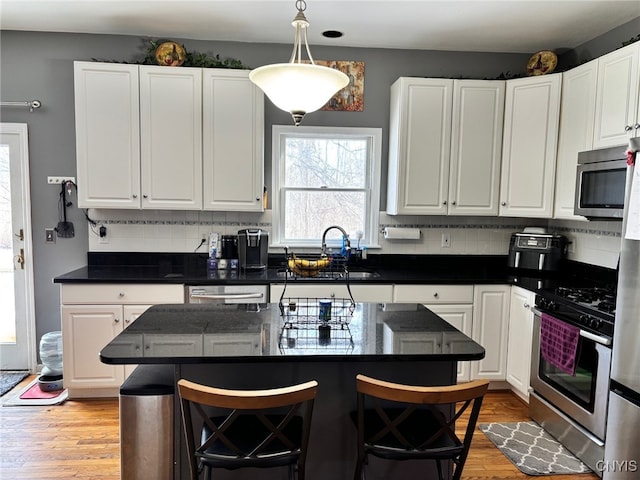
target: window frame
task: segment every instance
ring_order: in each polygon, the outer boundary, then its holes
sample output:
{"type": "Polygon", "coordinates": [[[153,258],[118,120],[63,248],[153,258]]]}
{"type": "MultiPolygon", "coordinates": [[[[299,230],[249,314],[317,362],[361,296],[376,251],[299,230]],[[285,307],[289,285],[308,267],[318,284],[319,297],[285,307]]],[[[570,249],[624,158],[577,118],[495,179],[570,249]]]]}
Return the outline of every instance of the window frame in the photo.
{"type": "MultiPolygon", "coordinates": [[[[369,146],[364,190],[366,193],[364,238],[360,242],[361,246],[365,245],[369,248],[378,246],[379,213],[380,201],[380,179],[382,148],[382,128],[297,126],[289,125],[272,125],[272,225],[271,246],[282,247],[320,248],[322,239],[300,240],[287,240],[284,235],[284,168],[285,152],[284,145],[287,138],[298,136],[309,136],[321,138],[366,138],[369,146]]],[[[327,245],[335,247],[339,245],[338,240],[327,241],[327,245]]],[[[352,237],[353,232],[349,232],[354,247],[357,240],[352,237]]],[[[335,190],[329,187],[328,191],[335,190]]]]}

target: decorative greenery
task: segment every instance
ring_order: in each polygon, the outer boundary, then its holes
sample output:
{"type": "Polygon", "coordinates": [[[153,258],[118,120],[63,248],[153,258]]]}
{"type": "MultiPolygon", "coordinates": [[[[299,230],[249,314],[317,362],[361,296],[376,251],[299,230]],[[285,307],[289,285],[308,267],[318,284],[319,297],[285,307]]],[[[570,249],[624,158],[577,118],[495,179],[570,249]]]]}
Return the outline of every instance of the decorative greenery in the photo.
{"type": "MultiPolygon", "coordinates": [[[[189,51],[185,48],[186,53],[184,62],[181,66],[190,67],[213,68],[242,69],[249,69],[241,61],[233,58],[221,58],[219,54],[213,56],[206,53],[193,52],[189,51]]],[[[155,54],[156,49],[166,40],[150,41],[143,40],[144,56],[141,60],[126,61],[110,60],[104,60],[92,58],[93,61],[98,61],[102,62],[147,65],[157,65],[155,54]]]]}
{"type": "MultiPolygon", "coordinates": [[[[182,66],[189,67],[214,68],[243,69],[248,68],[239,60],[231,58],[222,59],[219,54],[212,56],[206,53],[192,52],[189,51],[185,48],[186,53],[185,60],[182,66]]],[[[155,41],[151,40],[147,49],[145,57],[142,64],[149,65],[156,65],[155,52],[159,45],[163,43],[163,41],[155,41]]]]}

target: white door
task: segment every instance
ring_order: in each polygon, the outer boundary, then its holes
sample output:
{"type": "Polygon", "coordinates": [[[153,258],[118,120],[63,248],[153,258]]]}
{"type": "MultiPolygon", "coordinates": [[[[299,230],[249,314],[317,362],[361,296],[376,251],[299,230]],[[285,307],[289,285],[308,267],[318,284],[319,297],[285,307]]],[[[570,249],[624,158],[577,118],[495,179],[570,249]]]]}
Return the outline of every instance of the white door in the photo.
{"type": "Polygon", "coordinates": [[[0,369],[5,370],[35,370],[35,317],[34,313],[32,247],[31,240],[28,146],[27,124],[1,123],[0,128],[0,300],[3,313],[0,317],[0,369]]]}

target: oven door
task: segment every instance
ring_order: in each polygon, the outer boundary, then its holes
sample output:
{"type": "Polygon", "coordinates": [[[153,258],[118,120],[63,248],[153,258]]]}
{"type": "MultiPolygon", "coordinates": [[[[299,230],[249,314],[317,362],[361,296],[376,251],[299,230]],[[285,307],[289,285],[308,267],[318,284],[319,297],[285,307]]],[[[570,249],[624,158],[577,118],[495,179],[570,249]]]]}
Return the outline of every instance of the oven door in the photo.
{"type": "Polygon", "coordinates": [[[566,415],[589,431],[601,440],[605,438],[609,380],[611,361],[611,340],[606,337],[601,337],[589,332],[581,330],[577,351],[576,366],[576,373],[572,376],[558,369],[546,361],[541,355],[540,342],[540,312],[534,309],[534,325],[530,384],[533,390],[566,415]]]}

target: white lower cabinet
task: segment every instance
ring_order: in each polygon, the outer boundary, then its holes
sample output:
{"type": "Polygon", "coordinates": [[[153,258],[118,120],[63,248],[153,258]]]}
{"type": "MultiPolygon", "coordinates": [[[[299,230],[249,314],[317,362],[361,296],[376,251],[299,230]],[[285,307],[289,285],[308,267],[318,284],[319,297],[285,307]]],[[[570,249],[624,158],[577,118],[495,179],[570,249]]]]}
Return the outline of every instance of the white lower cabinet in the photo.
{"type": "MultiPolygon", "coordinates": [[[[120,385],[136,366],[108,365],[100,361],[99,352],[117,335],[153,304],[166,303],[183,303],[184,290],[182,285],[100,284],[83,285],[77,284],[64,284],[61,288],[61,308],[63,343],[63,382],[71,398],[117,396],[120,385]]],[[[130,345],[122,345],[122,349],[131,349],[131,353],[135,356],[135,349],[141,348],[141,343],[134,343],[130,345]]]]}
{"type": "Polygon", "coordinates": [[[529,393],[531,356],[533,329],[533,317],[534,293],[520,287],[513,286],[511,292],[507,357],[507,381],[515,393],[528,402],[529,393]]]}
{"type": "MultiPolygon", "coordinates": [[[[472,336],[473,304],[444,305],[436,304],[426,304],[425,306],[438,315],[461,332],[469,337],[472,336]]],[[[442,340],[443,349],[443,353],[455,353],[460,350],[456,348],[456,343],[459,338],[458,334],[449,336],[444,332],[442,340]]],[[[470,362],[458,362],[457,378],[458,382],[465,382],[470,380],[470,362]]]]}
{"type": "Polygon", "coordinates": [[[473,325],[471,337],[485,348],[485,358],[479,361],[471,362],[471,379],[485,379],[493,381],[502,381],[506,380],[507,354],[507,341],[508,337],[511,285],[475,285],[474,290],[473,325]]]}

